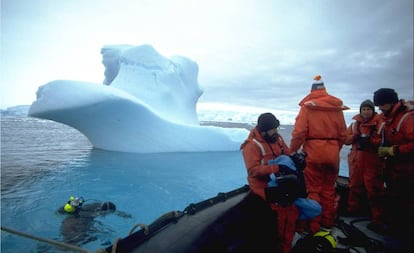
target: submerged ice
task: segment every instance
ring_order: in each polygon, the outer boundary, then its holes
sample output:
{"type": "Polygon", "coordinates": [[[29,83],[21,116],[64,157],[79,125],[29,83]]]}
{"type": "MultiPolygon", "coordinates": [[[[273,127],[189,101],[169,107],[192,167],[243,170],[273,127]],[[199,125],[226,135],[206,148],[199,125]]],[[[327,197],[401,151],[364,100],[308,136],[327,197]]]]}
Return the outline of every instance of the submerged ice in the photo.
{"type": "Polygon", "coordinates": [[[168,58],[162,56],[152,47],[148,45],[137,46],[117,45],[103,47],[101,51],[105,68],[105,76],[104,85],[79,81],[65,80],[55,80],[41,86],[37,92],[37,98],[30,107],[29,112],[30,116],[56,121],[70,126],[78,130],[87,137],[94,147],[107,150],[115,151],[145,153],[166,152],[220,151],[227,151],[238,150],[241,143],[247,136],[248,132],[246,129],[200,126],[197,115],[196,108],[198,100],[203,92],[198,83],[198,64],[186,57],[176,56],[168,58]]]}

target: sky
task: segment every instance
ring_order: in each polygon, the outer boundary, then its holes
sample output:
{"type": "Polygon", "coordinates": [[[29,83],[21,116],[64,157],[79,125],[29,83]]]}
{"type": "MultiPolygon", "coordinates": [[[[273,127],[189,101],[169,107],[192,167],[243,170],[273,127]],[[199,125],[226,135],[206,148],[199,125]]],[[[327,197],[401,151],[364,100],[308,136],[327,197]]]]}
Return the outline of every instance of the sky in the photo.
{"type": "Polygon", "coordinates": [[[58,79],[75,80],[102,83],[104,79],[101,50],[102,46],[122,44],[136,45],[149,44],[165,57],[180,55],[190,58],[199,65],[198,81],[204,92],[198,103],[263,107],[278,110],[298,110],[298,102],[309,92],[314,74],[321,74],[329,93],[342,99],[345,104],[357,111],[362,100],[370,98],[376,89],[386,87],[394,88],[402,99],[413,99],[413,0],[335,0],[289,0],[174,0],[75,0],[67,1],[45,0],[1,0],[1,43],[0,60],[1,88],[0,107],[5,108],[16,105],[30,104],[35,100],[38,87],[48,82],[58,79]]]}

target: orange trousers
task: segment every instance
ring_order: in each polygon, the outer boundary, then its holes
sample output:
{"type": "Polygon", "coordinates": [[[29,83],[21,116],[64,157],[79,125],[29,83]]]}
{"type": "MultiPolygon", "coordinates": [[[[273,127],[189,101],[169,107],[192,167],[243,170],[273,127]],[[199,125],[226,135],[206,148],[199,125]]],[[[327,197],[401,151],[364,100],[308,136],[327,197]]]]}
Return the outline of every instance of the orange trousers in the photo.
{"type": "Polygon", "coordinates": [[[299,216],[299,210],[296,206],[292,204],[287,206],[283,206],[275,204],[271,204],[271,209],[277,212],[277,221],[278,235],[280,246],[281,252],[286,253],[290,253],[292,246],[292,242],[295,234],[296,228],[296,222],[299,216]]]}

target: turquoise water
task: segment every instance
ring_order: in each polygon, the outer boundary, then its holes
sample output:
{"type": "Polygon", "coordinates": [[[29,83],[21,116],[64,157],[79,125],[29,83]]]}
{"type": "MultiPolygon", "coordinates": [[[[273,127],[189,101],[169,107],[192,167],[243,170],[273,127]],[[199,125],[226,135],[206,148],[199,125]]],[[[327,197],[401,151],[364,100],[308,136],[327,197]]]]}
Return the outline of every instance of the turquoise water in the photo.
{"type": "MultiPolygon", "coordinates": [[[[2,118],[2,168],[1,219],[2,225],[27,233],[50,239],[61,240],[60,227],[65,216],[56,213],[56,210],[66,202],[69,196],[83,196],[87,201],[111,201],[116,204],[118,210],[130,214],[131,218],[122,217],[112,214],[95,218],[93,233],[97,240],[81,246],[92,251],[106,246],[118,237],[124,237],[136,223],[149,223],[167,211],[182,210],[189,204],[244,185],[246,181],[243,161],[239,151],[231,152],[179,153],[142,154],[111,152],[93,149],[84,137],[66,126],[47,121],[27,118],[2,118]]],[[[49,252],[50,249],[37,242],[1,231],[1,252],[49,252]]]]}
{"type": "MultiPolygon", "coordinates": [[[[240,151],[228,152],[174,153],[142,154],[111,152],[93,149],[87,139],[74,129],[54,122],[24,117],[2,117],[1,128],[1,225],[10,228],[45,238],[62,241],[61,226],[66,216],[55,212],[66,202],[69,196],[82,196],[86,200],[85,204],[94,202],[111,201],[116,204],[118,210],[132,216],[111,214],[96,217],[88,234],[95,240],[79,246],[89,250],[108,247],[117,237],[125,237],[136,223],[150,223],[164,213],[173,210],[182,210],[191,203],[197,202],[246,184],[246,174],[242,157],[240,151]]],[[[1,252],[59,252],[58,250],[33,240],[27,239],[1,231],[1,252]]]]}

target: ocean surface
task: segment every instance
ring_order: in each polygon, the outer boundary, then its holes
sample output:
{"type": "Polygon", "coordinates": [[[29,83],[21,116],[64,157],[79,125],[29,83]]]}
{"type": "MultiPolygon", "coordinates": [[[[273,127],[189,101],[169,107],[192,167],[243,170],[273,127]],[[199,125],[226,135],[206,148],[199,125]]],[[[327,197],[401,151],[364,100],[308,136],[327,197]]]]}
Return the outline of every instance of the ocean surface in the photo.
{"type": "MultiPolygon", "coordinates": [[[[215,196],[220,192],[226,192],[246,184],[246,173],[242,156],[240,151],[224,152],[201,152],[144,154],[113,152],[94,149],[86,138],[74,129],[56,122],[26,117],[5,116],[1,118],[1,225],[27,234],[58,241],[64,241],[66,237],[62,226],[68,216],[57,213],[57,209],[63,206],[70,196],[84,197],[86,203],[112,201],[120,212],[96,217],[88,228],[78,246],[92,251],[109,246],[116,238],[127,236],[132,227],[138,223],[150,223],[163,214],[172,210],[182,210],[190,204],[215,196]]],[[[65,252],[46,244],[2,231],[1,236],[1,253],[19,252],[65,252]]],[[[348,151],[344,149],[341,154],[341,175],[347,175],[346,155],[348,151]]],[[[289,144],[291,127],[285,127],[279,131],[289,144]]]]}

